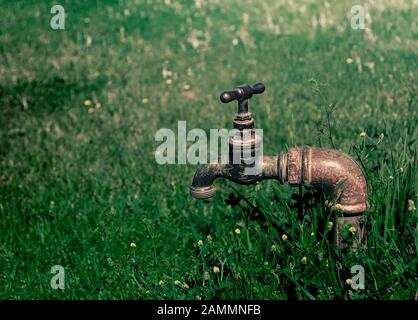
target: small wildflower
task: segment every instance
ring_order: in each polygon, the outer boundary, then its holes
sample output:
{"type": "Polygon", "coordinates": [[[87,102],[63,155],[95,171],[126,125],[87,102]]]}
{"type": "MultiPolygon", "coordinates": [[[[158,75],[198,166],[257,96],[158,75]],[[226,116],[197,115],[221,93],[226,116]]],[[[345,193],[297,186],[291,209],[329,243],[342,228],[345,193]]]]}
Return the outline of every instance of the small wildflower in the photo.
{"type": "Polygon", "coordinates": [[[191,90],[190,89],[190,85],[186,84],[184,84],[183,89],[185,91],[191,90]]]}
{"type": "Polygon", "coordinates": [[[401,173],[404,172],[404,168],[402,167],[399,168],[399,169],[401,173]]]}
{"type": "Polygon", "coordinates": [[[385,136],[384,133],[381,133],[379,136],[379,140],[383,140],[385,136]]]}
{"type": "Polygon", "coordinates": [[[89,114],[90,113],[92,113],[96,110],[92,107],[88,109],[89,114]]]}
{"type": "Polygon", "coordinates": [[[203,241],[202,240],[198,240],[197,244],[198,244],[199,247],[203,246],[203,241]]]}
{"type": "Polygon", "coordinates": [[[307,257],[305,256],[303,257],[302,257],[301,261],[303,264],[307,264],[307,257]]]}
{"type": "Polygon", "coordinates": [[[91,46],[92,42],[92,37],[89,35],[87,35],[86,38],[86,46],[89,47],[91,46]]]}
{"type": "Polygon", "coordinates": [[[148,104],[149,103],[149,99],[147,98],[143,98],[142,101],[143,104],[148,104]]]}
{"type": "Polygon", "coordinates": [[[54,201],[50,201],[50,206],[53,207],[55,206],[55,202],[54,201]]]}
{"type": "Polygon", "coordinates": [[[265,268],[266,267],[269,265],[268,261],[265,261],[264,264],[265,268]]]}
{"type": "Polygon", "coordinates": [[[331,230],[333,227],[333,223],[334,222],[330,221],[328,223],[328,230],[331,230]]]}
{"type": "Polygon", "coordinates": [[[408,202],[408,211],[415,211],[416,209],[414,202],[412,199],[409,199],[408,202]]]}
{"type": "Polygon", "coordinates": [[[205,272],[204,275],[204,280],[207,281],[210,279],[210,275],[209,272],[205,272]]]}
{"type": "Polygon", "coordinates": [[[213,272],[215,273],[219,273],[220,271],[220,269],[216,266],[213,267],[213,272]]]}
{"type": "Polygon", "coordinates": [[[367,135],[365,131],[363,131],[360,133],[360,137],[362,138],[365,138],[367,135]]]}
{"type": "Polygon", "coordinates": [[[235,229],[234,233],[235,231],[235,234],[239,235],[240,233],[240,229],[236,228],[238,229],[235,229]]]}
{"type": "Polygon", "coordinates": [[[311,234],[312,237],[316,235],[315,234],[313,231],[311,234]]]}
{"type": "Polygon", "coordinates": [[[373,70],[375,65],[373,62],[367,62],[365,63],[367,67],[371,70],[373,70]]]}
{"type": "Polygon", "coordinates": [[[392,176],[387,177],[390,179],[388,180],[393,180],[395,178],[392,176]]]}
{"type": "Polygon", "coordinates": [[[92,105],[92,101],[90,99],[86,99],[84,102],[84,105],[87,106],[91,106],[92,105]]]}
{"type": "Polygon", "coordinates": [[[351,285],[352,283],[352,279],[348,278],[350,279],[346,279],[346,281],[345,281],[347,285],[351,285]]]}
{"type": "Polygon", "coordinates": [[[288,239],[288,236],[285,234],[282,235],[282,240],[285,241],[288,239]]]}
{"type": "Polygon", "coordinates": [[[188,284],[186,283],[184,283],[183,288],[188,289],[190,288],[188,284]]]}
{"type": "Polygon", "coordinates": [[[173,83],[172,79],[168,79],[164,82],[168,85],[171,85],[173,83]]]}
{"type": "Polygon", "coordinates": [[[356,227],[352,226],[347,230],[353,234],[355,234],[357,230],[356,227]]]}
{"type": "Polygon", "coordinates": [[[208,243],[211,244],[213,239],[212,240],[212,236],[210,235],[208,235],[207,238],[208,243]]]}
{"type": "Polygon", "coordinates": [[[235,38],[232,40],[232,44],[233,46],[237,46],[239,42],[237,38],[235,38]]]}
{"type": "Polygon", "coordinates": [[[130,245],[131,248],[135,248],[138,246],[133,242],[131,242],[130,245]]]}
{"type": "Polygon", "coordinates": [[[353,61],[353,59],[349,57],[346,59],[346,63],[349,64],[351,64],[353,61]]]}
{"type": "Polygon", "coordinates": [[[182,283],[178,280],[175,280],[174,283],[176,286],[180,286],[181,284],[182,283]]]}
{"type": "Polygon", "coordinates": [[[335,209],[339,211],[342,211],[343,210],[343,206],[341,204],[337,203],[335,206],[335,209]]]}
{"type": "Polygon", "coordinates": [[[273,244],[271,247],[271,252],[276,252],[276,246],[273,244]]]}
{"type": "Polygon", "coordinates": [[[164,281],[162,280],[160,280],[159,283],[160,286],[163,286],[164,285],[164,281]]]}

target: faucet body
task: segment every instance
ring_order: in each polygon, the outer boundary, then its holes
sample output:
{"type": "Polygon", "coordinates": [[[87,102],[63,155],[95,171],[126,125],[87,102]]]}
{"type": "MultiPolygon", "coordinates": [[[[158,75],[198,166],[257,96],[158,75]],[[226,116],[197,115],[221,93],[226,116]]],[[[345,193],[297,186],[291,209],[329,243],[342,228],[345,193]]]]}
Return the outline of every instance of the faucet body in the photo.
{"type": "MultiPolygon", "coordinates": [[[[349,156],[339,151],[321,148],[308,147],[303,149],[299,148],[290,148],[287,153],[282,153],[275,156],[264,156],[258,152],[261,144],[260,138],[254,129],[254,121],[251,114],[248,110],[248,102],[239,100],[239,94],[243,93],[244,97],[251,97],[251,86],[245,86],[246,90],[238,91],[241,87],[237,89],[237,93],[233,91],[225,92],[221,95],[222,102],[231,102],[235,98],[239,103],[238,112],[234,120],[235,135],[229,139],[229,155],[224,156],[203,165],[196,171],[190,189],[191,196],[198,199],[207,199],[215,195],[216,189],[213,183],[216,178],[225,178],[239,184],[252,184],[265,179],[274,179],[283,184],[287,182],[292,186],[304,185],[322,189],[326,197],[326,206],[341,211],[342,216],[337,219],[337,244],[343,246],[344,242],[339,233],[346,223],[355,227],[357,240],[353,247],[362,242],[364,237],[363,214],[369,207],[367,189],[367,182],[360,166],[349,156]],[[254,161],[248,161],[249,155],[254,161]],[[248,170],[251,166],[257,170],[248,170]]],[[[260,87],[261,83],[253,86],[260,93],[264,91],[264,86],[260,87]]]]}
{"type": "Polygon", "coordinates": [[[190,190],[192,196],[199,199],[207,199],[215,195],[216,189],[213,183],[216,178],[225,178],[239,184],[252,184],[265,179],[274,179],[283,184],[287,182],[292,186],[299,186],[303,185],[322,189],[326,197],[326,206],[341,211],[342,216],[337,219],[337,243],[342,245],[343,241],[340,236],[341,229],[347,224],[356,227],[358,242],[363,242],[364,235],[363,220],[363,214],[369,207],[367,193],[367,182],[359,165],[349,156],[339,151],[320,148],[308,147],[304,149],[292,148],[287,152],[276,156],[263,156],[261,163],[262,169],[258,175],[244,175],[245,164],[222,164],[222,159],[203,165],[196,171],[190,190]]]}

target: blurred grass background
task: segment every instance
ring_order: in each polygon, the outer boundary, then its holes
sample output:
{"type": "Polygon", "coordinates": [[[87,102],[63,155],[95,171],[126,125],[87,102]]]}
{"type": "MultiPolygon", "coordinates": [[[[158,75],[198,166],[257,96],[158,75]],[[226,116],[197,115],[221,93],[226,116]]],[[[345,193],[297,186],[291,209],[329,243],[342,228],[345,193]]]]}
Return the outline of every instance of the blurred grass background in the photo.
{"type": "Polygon", "coordinates": [[[417,192],[416,187],[417,111],[418,5],[416,1],[365,1],[367,30],[353,30],[350,26],[352,1],[248,1],[185,1],[181,0],[61,1],[66,13],[65,31],[50,29],[52,1],[1,1],[0,12],[0,298],[5,299],[208,299],[360,299],[369,298],[414,299],[417,291],[417,192]],[[196,167],[189,165],[156,165],[154,133],[161,128],[177,129],[177,120],[187,120],[187,128],[231,128],[235,106],[220,104],[219,93],[238,84],[264,82],[267,91],[249,102],[258,128],[264,129],[264,154],[274,154],[289,147],[306,145],[332,147],[348,153],[363,164],[370,184],[370,210],[367,214],[368,249],[338,250],[333,244],[335,214],[325,211],[320,204],[295,206],[290,194],[303,195],[310,190],[295,190],[272,181],[237,189],[278,224],[266,229],[258,222],[250,220],[238,206],[227,205],[224,201],[232,191],[232,183],[217,180],[218,194],[207,204],[189,198],[188,189],[196,167]],[[354,292],[346,282],[355,263],[365,266],[366,290],[354,292]],[[64,291],[50,289],[51,266],[62,265],[66,271],[66,287],[64,291]]]}

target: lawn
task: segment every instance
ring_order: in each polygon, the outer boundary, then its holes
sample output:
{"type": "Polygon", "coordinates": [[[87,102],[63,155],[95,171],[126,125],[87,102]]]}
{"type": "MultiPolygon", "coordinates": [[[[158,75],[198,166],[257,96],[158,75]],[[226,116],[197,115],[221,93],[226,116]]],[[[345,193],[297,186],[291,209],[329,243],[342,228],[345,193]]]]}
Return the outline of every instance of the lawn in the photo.
{"type": "Polygon", "coordinates": [[[187,1],[179,0],[61,1],[0,0],[0,299],[415,299],[418,291],[417,265],[418,231],[417,200],[418,48],[417,1],[364,1],[367,30],[351,29],[351,7],[357,3],[346,0],[187,1]],[[218,94],[239,84],[265,83],[267,90],[249,101],[258,128],[264,129],[264,154],[272,155],[294,146],[319,146],[341,150],[360,162],[368,178],[370,210],[365,214],[367,245],[356,250],[336,248],[334,241],[336,213],[325,208],[320,194],[306,188],[292,188],[272,180],[245,187],[220,179],[215,182],[218,192],[209,202],[190,198],[189,187],[197,165],[158,165],[155,160],[155,133],[162,128],[177,130],[178,121],[187,121],[187,129],[231,128],[236,104],[221,104],[218,94]],[[66,9],[65,31],[50,28],[51,6],[59,2],[66,9]],[[365,290],[353,290],[349,284],[350,268],[360,264],[365,270],[365,290]],[[53,265],[63,265],[65,272],[65,290],[55,290],[50,286],[53,265]],[[258,220],[253,214],[261,211],[271,223],[258,220]]]}

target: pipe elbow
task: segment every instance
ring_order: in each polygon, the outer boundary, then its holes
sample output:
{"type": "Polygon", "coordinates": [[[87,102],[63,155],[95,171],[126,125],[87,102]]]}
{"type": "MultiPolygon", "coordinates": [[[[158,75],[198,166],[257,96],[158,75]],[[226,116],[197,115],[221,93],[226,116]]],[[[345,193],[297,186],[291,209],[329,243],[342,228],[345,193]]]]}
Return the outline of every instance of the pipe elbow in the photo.
{"type": "Polygon", "coordinates": [[[339,151],[320,148],[307,148],[304,150],[293,148],[289,150],[287,157],[287,179],[291,185],[298,185],[302,183],[309,186],[318,187],[322,188],[328,199],[327,204],[335,207],[336,203],[340,205],[339,209],[343,212],[344,216],[353,216],[361,214],[369,209],[367,183],[362,169],[351,157],[339,151]]]}

